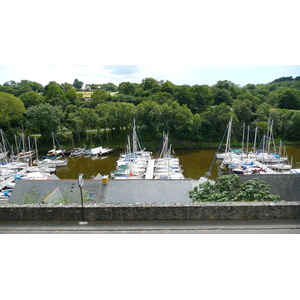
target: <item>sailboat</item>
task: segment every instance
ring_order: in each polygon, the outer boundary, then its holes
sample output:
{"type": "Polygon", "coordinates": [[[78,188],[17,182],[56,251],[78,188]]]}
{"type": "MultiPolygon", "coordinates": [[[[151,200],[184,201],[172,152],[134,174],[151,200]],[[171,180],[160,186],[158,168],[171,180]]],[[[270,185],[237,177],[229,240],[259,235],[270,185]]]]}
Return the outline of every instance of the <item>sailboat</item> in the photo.
{"type": "Polygon", "coordinates": [[[168,134],[163,134],[163,144],[161,152],[159,158],[155,160],[154,165],[154,179],[184,179],[184,177],[182,173],[183,172],[179,163],[179,158],[171,154],[172,145],[170,144],[169,143],[169,134],[167,133],[168,134]]]}
{"type": "MultiPolygon", "coordinates": [[[[258,161],[264,164],[272,164],[285,163],[289,160],[287,156],[281,156],[281,153],[278,153],[276,150],[273,133],[273,124],[274,120],[270,120],[270,118],[269,117],[267,135],[264,135],[262,141],[262,149],[255,152],[254,150],[252,154],[250,154],[250,158],[253,158],[258,161]],[[273,151],[271,151],[271,142],[273,145],[273,151]]],[[[282,146],[280,141],[280,143],[280,150],[282,146]]]]}
{"type": "Polygon", "coordinates": [[[63,155],[64,153],[65,152],[61,149],[57,149],[56,146],[55,139],[53,131],[52,133],[53,149],[52,149],[47,152],[47,156],[52,156],[63,155]]]}
{"type": "MultiPolygon", "coordinates": [[[[248,157],[246,156],[248,155],[243,152],[243,149],[235,149],[230,147],[231,136],[232,124],[232,117],[231,117],[227,127],[228,131],[227,132],[227,136],[225,152],[223,153],[217,153],[217,159],[240,159],[248,157]]],[[[243,131],[243,135],[244,137],[244,133],[243,131]]],[[[244,144],[244,141],[243,142],[244,144]]]]}
{"type": "Polygon", "coordinates": [[[116,163],[117,165],[116,169],[111,174],[111,178],[118,179],[139,179],[144,178],[148,162],[151,158],[152,153],[141,147],[141,144],[138,138],[136,128],[135,120],[134,119],[132,133],[132,137],[128,136],[127,139],[127,144],[125,152],[120,154],[120,156],[116,163]]]}
{"type": "Polygon", "coordinates": [[[0,129],[2,141],[2,147],[0,147],[0,163],[7,162],[7,159],[8,151],[6,151],[6,149],[4,137],[2,129],[0,129]]]}
{"type": "Polygon", "coordinates": [[[53,145],[53,149],[49,151],[48,150],[47,156],[43,156],[44,159],[40,161],[37,161],[37,165],[46,167],[55,168],[65,166],[68,164],[68,160],[64,155],[64,151],[61,149],[57,150],[56,147],[54,135],[53,131],[52,133],[53,145]],[[57,157],[57,155],[63,155],[65,159],[61,159],[61,156],[57,157]],[[51,156],[51,152],[52,154],[54,156],[51,156]]]}

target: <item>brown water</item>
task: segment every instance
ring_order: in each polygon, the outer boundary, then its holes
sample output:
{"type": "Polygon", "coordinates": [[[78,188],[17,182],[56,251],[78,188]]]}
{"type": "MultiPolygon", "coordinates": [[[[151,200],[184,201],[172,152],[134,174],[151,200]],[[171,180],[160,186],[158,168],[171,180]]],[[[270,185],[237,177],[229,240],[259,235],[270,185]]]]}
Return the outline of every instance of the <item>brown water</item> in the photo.
{"type": "MultiPolygon", "coordinates": [[[[85,158],[86,157],[70,158],[67,166],[58,168],[56,174],[61,179],[77,179],[79,173],[83,173],[85,179],[89,179],[95,176],[99,173],[102,175],[109,175],[115,168],[117,159],[119,158],[120,151],[115,151],[114,153],[102,158],[97,156],[85,158]]],[[[175,154],[179,159],[182,166],[184,176],[187,178],[191,178],[196,180],[201,177],[205,177],[210,168],[216,152],[216,149],[198,149],[194,150],[189,149],[185,150],[177,150],[175,154]]],[[[286,147],[289,158],[293,157],[293,168],[300,168],[300,147],[290,146],[286,147]]],[[[211,170],[211,176],[208,178],[215,180],[218,176],[217,167],[221,162],[217,160],[214,164],[211,170]]]]}

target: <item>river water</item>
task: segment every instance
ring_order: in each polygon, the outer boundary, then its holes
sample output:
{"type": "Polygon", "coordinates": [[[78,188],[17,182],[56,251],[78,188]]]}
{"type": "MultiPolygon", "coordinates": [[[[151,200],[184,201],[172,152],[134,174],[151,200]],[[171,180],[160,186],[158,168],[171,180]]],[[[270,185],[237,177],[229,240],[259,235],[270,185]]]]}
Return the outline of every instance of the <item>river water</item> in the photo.
{"type": "MultiPolygon", "coordinates": [[[[120,151],[116,151],[107,156],[101,157],[96,156],[92,157],[87,157],[69,158],[68,166],[57,168],[56,175],[61,179],[77,179],[79,173],[83,173],[85,179],[91,179],[99,173],[102,175],[109,175],[115,168],[117,159],[119,158],[120,151]]],[[[191,149],[183,150],[176,150],[175,155],[178,157],[183,170],[183,174],[186,178],[190,178],[197,180],[201,177],[205,177],[207,172],[211,169],[209,179],[215,180],[218,176],[217,166],[222,162],[217,160],[212,164],[217,149],[191,149]]],[[[287,146],[286,148],[289,159],[293,158],[293,168],[300,168],[300,146],[287,146]]],[[[155,156],[156,152],[153,152],[153,156],[155,156]]]]}

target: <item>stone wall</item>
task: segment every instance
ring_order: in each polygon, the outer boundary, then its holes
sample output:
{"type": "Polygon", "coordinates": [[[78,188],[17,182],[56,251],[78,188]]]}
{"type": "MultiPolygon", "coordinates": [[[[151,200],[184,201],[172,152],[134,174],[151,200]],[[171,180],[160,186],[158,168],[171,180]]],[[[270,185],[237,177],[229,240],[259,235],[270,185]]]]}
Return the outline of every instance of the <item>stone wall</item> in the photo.
{"type": "MultiPolygon", "coordinates": [[[[227,203],[169,203],[137,204],[92,204],[84,206],[84,212],[85,220],[90,221],[125,221],[148,220],[247,220],[270,219],[300,219],[300,201],[288,202],[255,202],[249,203],[245,202],[227,203]]],[[[48,204],[4,204],[0,206],[0,221],[46,221],[44,220],[79,221],[82,219],[82,210],[81,205],[77,204],[68,205],[48,204]]]]}

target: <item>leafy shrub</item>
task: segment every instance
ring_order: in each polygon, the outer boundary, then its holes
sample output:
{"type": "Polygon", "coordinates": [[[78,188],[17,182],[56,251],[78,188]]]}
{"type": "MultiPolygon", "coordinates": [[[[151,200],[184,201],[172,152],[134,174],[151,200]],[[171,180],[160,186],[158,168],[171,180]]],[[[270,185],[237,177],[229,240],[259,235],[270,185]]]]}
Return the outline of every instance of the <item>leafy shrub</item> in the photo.
{"type": "Polygon", "coordinates": [[[280,197],[277,195],[270,194],[270,186],[263,181],[259,179],[255,178],[255,179],[246,181],[244,184],[240,184],[240,177],[235,174],[231,175],[225,175],[218,178],[218,182],[215,184],[209,181],[207,181],[195,187],[189,193],[190,198],[194,201],[205,202],[216,202],[249,201],[280,201],[280,197]]]}

